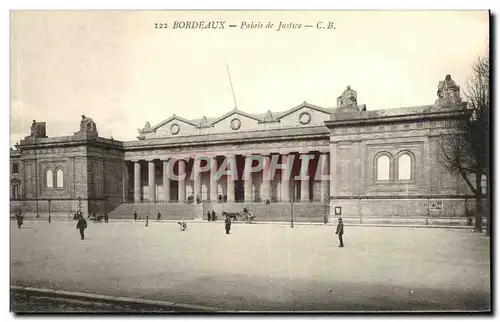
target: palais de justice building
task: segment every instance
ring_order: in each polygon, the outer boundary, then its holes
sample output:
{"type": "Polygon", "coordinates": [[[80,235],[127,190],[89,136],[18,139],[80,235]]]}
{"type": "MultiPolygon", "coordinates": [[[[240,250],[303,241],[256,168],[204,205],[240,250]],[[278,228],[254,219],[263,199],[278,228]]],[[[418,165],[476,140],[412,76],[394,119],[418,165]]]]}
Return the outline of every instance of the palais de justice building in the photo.
{"type": "Polygon", "coordinates": [[[473,205],[473,198],[461,177],[447,173],[441,162],[440,143],[455,119],[466,115],[466,104],[461,101],[459,88],[449,75],[438,84],[437,99],[433,105],[371,111],[357,102],[357,93],[349,87],[338,97],[336,107],[325,108],[304,102],[286,111],[252,114],[236,109],[216,118],[187,119],[174,115],[153,126],[148,123],[139,132],[138,140],[125,142],[99,137],[97,126],[91,118],[83,116],[79,125],[75,119],[75,134],[59,137],[46,137],[46,123],[33,121],[30,134],[11,151],[11,212],[46,214],[50,205],[52,214],[68,214],[81,208],[83,212],[110,213],[110,218],[130,218],[135,210],[142,218],[148,212],[152,217],[159,210],[164,219],[197,219],[209,210],[241,211],[245,206],[255,213],[257,220],[288,220],[293,206],[296,221],[332,221],[340,206],[343,217],[361,221],[376,217],[412,217],[416,218],[463,217],[473,205]],[[223,175],[218,181],[208,171],[192,175],[195,155],[210,155],[219,165],[227,158],[235,158],[239,177],[235,182],[223,175]],[[291,156],[296,158],[292,169],[280,169],[273,178],[266,178],[262,171],[243,177],[247,155],[261,155],[268,164],[272,155],[278,155],[280,162],[291,156]],[[294,178],[300,171],[303,153],[315,157],[309,163],[309,180],[299,180],[294,178]],[[173,180],[167,174],[167,160],[178,157],[173,170],[175,174],[187,173],[186,179],[173,180]],[[330,180],[314,177],[318,170],[330,180]],[[292,176],[284,177],[285,170],[289,170],[292,176]]]}

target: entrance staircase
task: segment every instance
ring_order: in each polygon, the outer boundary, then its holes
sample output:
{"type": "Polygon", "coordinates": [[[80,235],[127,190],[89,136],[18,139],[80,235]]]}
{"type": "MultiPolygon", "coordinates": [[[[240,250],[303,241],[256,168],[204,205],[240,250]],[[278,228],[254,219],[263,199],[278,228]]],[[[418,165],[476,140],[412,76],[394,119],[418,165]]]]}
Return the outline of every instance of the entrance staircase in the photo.
{"type": "Polygon", "coordinates": [[[264,203],[243,203],[231,202],[221,203],[208,201],[199,204],[171,203],[167,204],[163,203],[124,203],[108,214],[110,219],[133,219],[133,214],[135,210],[138,215],[138,219],[144,219],[147,213],[151,220],[155,220],[157,212],[160,211],[163,220],[207,220],[207,212],[215,210],[218,220],[222,220],[222,212],[242,212],[245,207],[255,215],[255,221],[266,222],[286,222],[291,221],[293,207],[293,220],[296,222],[313,222],[324,223],[327,215],[324,203],[294,203],[293,205],[289,203],[272,203],[268,205],[264,203]]]}

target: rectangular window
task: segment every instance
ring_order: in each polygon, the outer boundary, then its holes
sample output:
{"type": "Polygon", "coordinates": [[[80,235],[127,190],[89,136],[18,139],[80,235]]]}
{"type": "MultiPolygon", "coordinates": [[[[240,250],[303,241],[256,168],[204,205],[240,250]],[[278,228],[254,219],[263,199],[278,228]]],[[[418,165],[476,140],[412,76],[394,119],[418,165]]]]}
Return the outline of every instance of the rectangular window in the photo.
{"type": "Polygon", "coordinates": [[[18,174],[19,172],[19,164],[17,163],[12,163],[12,173],[14,174],[18,174]]]}
{"type": "Polygon", "coordinates": [[[12,199],[16,200],[19,199],[19,185],[13,185],[12,188],[12,199]]]}

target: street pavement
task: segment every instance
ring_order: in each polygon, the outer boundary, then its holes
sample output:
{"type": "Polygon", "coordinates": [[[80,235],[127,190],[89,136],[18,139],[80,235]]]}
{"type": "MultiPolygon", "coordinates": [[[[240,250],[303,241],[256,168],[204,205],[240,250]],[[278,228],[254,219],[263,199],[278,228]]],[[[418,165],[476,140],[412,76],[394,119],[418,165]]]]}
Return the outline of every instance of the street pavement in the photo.
{"type": "Polygon", "coordinates": [[[225,234],[223,222],[209,223],[188,222],[188,230],[182,233],[176,223],[158,223],[152,220],[146,228],[143,221],[133,222],[88,223],[85,240],[81,240],[74,221],[51,222],[26,221],[21,230],[11,221],[11,284],[44,288],[192,304],[241,311],[480,311],[490,310],[490,260],[489,237],[466,230],[389,227],[345,227],[344,248],[339,248],[334,226],[301,226],[233,224],[230,236],[225,234]]]}

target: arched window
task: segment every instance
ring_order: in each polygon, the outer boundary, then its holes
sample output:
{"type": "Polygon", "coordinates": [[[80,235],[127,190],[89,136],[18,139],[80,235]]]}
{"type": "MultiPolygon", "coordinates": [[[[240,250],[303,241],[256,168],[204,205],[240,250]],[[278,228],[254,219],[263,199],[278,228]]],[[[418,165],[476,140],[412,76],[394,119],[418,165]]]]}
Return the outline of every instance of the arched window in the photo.
{"type": "Polygon", "coordinates": [[[401,154],[398,158],[398,180],[411,180],[412,178],[412,157],[407,153],[403,153],[405,154],[401,154]]]}
{"type": "Polygon", "coordinates": [[[53,171],[50,169],[49,168],[46,172],[46,187],[51,188],[53,187],[53,171]]]}
{"type": "Polygon", "coordinates": [[[379,155],[376,160],[376,175],[377,181],[386,181],[390,180],[390,159],[388,155],[385,154],[379,155]]]}
{"type": "Polygon", "coordinates": [[[56,172],[56,185],[58,188],[63,187],[63,173],[62,169],[58,169],[56,172]]]}

